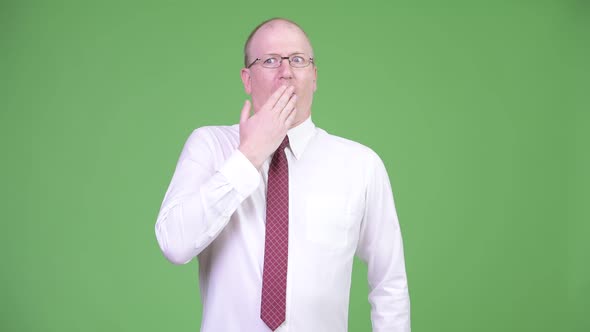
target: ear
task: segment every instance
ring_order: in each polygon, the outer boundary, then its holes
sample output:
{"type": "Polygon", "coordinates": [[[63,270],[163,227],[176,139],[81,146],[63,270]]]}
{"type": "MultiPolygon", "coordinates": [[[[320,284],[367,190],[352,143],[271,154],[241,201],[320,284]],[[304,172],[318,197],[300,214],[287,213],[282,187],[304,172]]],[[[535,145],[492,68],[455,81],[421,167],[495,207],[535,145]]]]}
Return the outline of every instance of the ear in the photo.
{"type": "Polygon", "coordinates": [[[244,87],[245,92],[249,95],[251,94],[251,82],[250,69],[246,68],[242,68],[240,73],[241,77],[244,87]]]}
{"type": "Polygon", "coordinates": [[[317,89],[317,66],[314,65],[314,71],[313,88],[314,93],[317,89]]]}

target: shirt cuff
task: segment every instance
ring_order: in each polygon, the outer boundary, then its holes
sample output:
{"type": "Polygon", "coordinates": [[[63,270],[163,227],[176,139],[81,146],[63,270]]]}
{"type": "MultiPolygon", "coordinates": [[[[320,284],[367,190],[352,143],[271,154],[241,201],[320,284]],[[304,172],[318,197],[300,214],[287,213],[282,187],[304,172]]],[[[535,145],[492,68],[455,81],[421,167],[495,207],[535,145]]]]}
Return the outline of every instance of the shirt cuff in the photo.
{"type": "Polygon", "coordinates": [[[260,179],[261,175],[251,162],[237,149],[236,149],[230,157],[226,161],[219,171],[235,189],[241,197],[243,199],[244,199],[253,193],[258,187],[260,183],[260,179]]]}

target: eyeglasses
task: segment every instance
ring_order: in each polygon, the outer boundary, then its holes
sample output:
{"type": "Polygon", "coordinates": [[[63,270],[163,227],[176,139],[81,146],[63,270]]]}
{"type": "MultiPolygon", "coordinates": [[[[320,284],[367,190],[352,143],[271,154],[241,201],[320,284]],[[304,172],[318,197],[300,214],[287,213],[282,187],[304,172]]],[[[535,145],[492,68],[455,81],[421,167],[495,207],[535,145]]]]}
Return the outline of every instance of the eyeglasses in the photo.
{"type": "Polygon", "coordinates": [[[287,59],[291,67],[296,68],[301,68],[306,67],[313,62],[313,58],[308,58],[303,54],[295,54],[285,57],[275,54],[268,54],[261,57],[262,58],[257,58],[249,65],[246,67],[248,68],[252,67],[257,61],[261,61],[261,65],[265,68],[277,68],[281,66],[282,60],[287,59]]]}

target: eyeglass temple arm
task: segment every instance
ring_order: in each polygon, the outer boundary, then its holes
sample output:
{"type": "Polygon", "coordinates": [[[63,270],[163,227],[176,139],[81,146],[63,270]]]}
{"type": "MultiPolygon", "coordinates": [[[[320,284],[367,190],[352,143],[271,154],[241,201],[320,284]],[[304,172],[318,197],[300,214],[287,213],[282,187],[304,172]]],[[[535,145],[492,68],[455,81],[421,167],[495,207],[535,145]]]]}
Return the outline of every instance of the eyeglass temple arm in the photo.
{"type": "Polygon", "coordinates": [[[257,61],[261,60],[260,58],[256,58],[255,60],[246,67],[248,69],[254,65],[257,61]]]}

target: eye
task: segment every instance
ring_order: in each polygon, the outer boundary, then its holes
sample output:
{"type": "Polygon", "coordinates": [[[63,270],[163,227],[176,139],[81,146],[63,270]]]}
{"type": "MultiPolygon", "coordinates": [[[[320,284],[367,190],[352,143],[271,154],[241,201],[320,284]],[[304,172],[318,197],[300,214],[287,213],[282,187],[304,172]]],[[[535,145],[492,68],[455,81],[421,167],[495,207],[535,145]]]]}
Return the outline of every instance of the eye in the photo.
{"type": "Polygon", "coordinates": [[[302,64],[305,63],[305,58],[303,56],[299,55],[294,55],[293,57],[292,55],[291,61],[298,64],[302,64]]]}
{"type": "Polygon", "coordinates": [[[269,57],[265,59],[263,63],[266,65],[273,65],[277,63],[278,59],[275,57],[269,57]]]}

